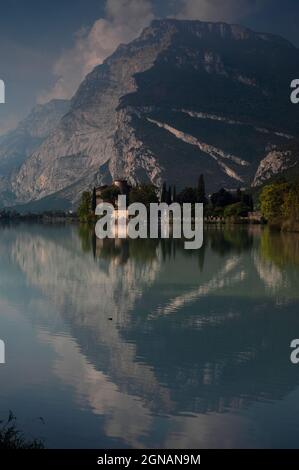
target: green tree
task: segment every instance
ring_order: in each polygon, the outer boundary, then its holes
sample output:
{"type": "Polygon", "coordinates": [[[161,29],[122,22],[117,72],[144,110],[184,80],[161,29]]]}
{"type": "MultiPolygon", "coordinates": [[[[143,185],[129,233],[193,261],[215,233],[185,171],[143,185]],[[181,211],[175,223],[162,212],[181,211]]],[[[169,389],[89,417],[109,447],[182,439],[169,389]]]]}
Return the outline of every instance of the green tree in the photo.
{"type": "Polygon", "coordinates": [[[91,193],[87,191],[86,191],[82,193],[80,204],[78,208],[77,212],[79,219],[81,222],[85,222],[89,221],[92,215],[92,206],[91,208],[92,198],[91,193]]]}
{"type": "Polygon", "coordinates": [[[222,188],[221,190],[216,193],[212,194],[211,199],[212,204],[214,208],[223,208],[234,203],[235,201],[233,195],[229,192],[222,188]]]}
{"type": "Polygon", "coordinates": [[[247,217],[250,209],[249,207],[245,205],[241,202],[237,202],[233,204],[225,207],[224,212],[224,217],[237,217],[235,218],[243,217],[247,217]]]}
{"type": "Polygon", "coordinates": [[[198,187],[197,189],[198,203],[206,204],[206,192],[205,185],[204,176],[205,175],[201,174],[198,181],[198,187]]]}
{"type": "Polygon", "coordinates": [[[167,186],[166,182],[164,182],[162,187],[161,200],[162,203],[166,202],[167,194],[167,186]]]}
{"type": "Polygon", "coordinates": [[[299,231],[299,186],[298,184],[294,186],[285,194],[283,207],[282,209],[284,218],[283,229],[297,231],[299,231]]]}
{"type": "Polygon", "coordinates": [[[172,189],[170,185],[169,188],[167,192],[166,199],[166,203],[169,205],[173,204],[172,203],[172,189]]]}
{"type": "Polygon", "coordinates": [[[113,185],[108,187],[101,192],[101,199],[105,202],[112,204],[116,204],[115,203],[117,199],[120,194],[120,189],[113,185]]]}
{"type": "Polygon", "coordinates": [[[173,191],[173,201],[174,203],[177,202],[177,195],[176,186],[174,186],[173,191]]]}
{"type": "Polygon", "coordinates": [[[157,195],[157,190],[155,186],[151,184],[143,184],[133,188],[130,192],[129,199],[130,204],[136,203],[140,203],[144,204],[144,205],[149,208],[150,203],[158,203],[159,201],[157,195]]]}
{"type": "Polygon", "coordinates": [[[182,190],[178,196],[178,201],[180,204],[187,203],[195,204],[197,201],[197,192],[194,188],[188,187],[186,187],[186,188],[182,190]]]}
{"type": "Polygon", "coordinates": [[[284,202],[286,194],[289,189],[289,185],[286,183],[274,183],[264,187],[261,193],[260,198],[260,202],[261,210],[262,214],[269,223],[274,224],[280,224],[284,217],[284,202]]]}
{"type": "Polygon", "coordinates": [[[97,202],[96,189],[94,186],[92,196],[92,211],[94,214],[97,206],[97,202]]]}
{"type": "Polygon", "coordinates": [[[251,194],[248,194],[243,192],[241,196],[241,203],[249,208],[249,211],[253,211],[254,207],[253,198],[251,194]]]}
{"type": "Polygon", "coordinates": [[[236,202],[241,202],[243,193],[242,192],[240,188],[238,188],[236,194],[236,202]]]}

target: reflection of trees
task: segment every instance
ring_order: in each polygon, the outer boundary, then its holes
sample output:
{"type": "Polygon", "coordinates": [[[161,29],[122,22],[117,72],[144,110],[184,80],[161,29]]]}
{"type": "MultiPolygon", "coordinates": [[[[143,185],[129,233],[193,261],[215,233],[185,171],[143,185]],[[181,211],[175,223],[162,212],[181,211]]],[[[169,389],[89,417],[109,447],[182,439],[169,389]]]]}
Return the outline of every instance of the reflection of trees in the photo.
{"type": "Polygon", "coordinates": [[[117,258],[120,262],[124,263],[130,259],[140,263],[146,263],[155,260],[157,256],[157,252],[158,240],[145,240],[137,239],[139,240],[121,239],[108,239],[102,240],[96,239],[96,257],[105,259],[117,258]]]}
{"type": "Polygon", "coordinates": [[[221,255],[225,255],[229,252],[241,253],[252,248],[253,242],[253,238],[252,234],[248,230],[240,228],[241,229],[236,229],[233,227],[226,227],[220,230],[211,228],[208,232],[208,236],[210,241],[211,247],[213,250],[221,255]]]}
{"type": "MultiPolygon", "coordinates": [[[[101,240],[96,237],[94,227],[90,225],[79,225],[78,234],[81,241],[82,250],[85,252],[93,252],[95,258],[110,259],[114,258],[119,260],[122,264],[130,258],[140,262],[145,263],[156,258],[158,248],[160,249],[163,261],[171,258],[175,258],[177,252],[184,252],[186,256],[194,256],[193,250],[185,250],[184,245],[184,240],[171,238],[167,239],[142,239],[132,240],[128,238],[124,239],[114,238],[116,239],[107,239],[101,240]]],[[[202,248],[196,251],[198,258],[198,264],[201,270],[204,268],[205,253],[206,245],[204,244],[202,248]]]]}
{"type": "Polygon", "coordinates": [[[93,237],[93,231],[90,225],[88,224],[80,224],[78,229],[78,233],[81,241],[82,251],[87,252],[88,252],[92,249],[93,237]]]}
{"type": "Polygon", "coordinates": [[[282,233],[265,229],[262,234],[260,246],[261,254],[265,259],[274,262],[278,267],[283,268],[288,265],[292,265],[299,266],[299,234],[295,233],[282,233]]]}
{"type": "MultiPolygon", "coordinates": [[[[78,350],[85,360],[82,367],[92,364],[95,370],[108,377],[121,393],[136,397],[143,403],[148,417],[153,412],[173,414],[184,412],[222,412],[231,407],[242,408],[254,401],[279,400],[298,385],[299,381],[288,358],[288,348],[291,332],[299,330],[299,322],[296,303],[276,308],[276,298],[265,292],[263,279],[257,276],[256,259],[250,251],[254,238],[242,229],[240,234],[235,234],[230,230],[211,230],[206,234],[204,251],[185,251],[181,240],[96,240],[95,255],[82,249],[82,233],[75,231],[35,229],[29,227],[10,241],[11,257],[25,274],[29,284],[39,289],[69,325],[78,350]]],[[[102,392],[95,385],[90,402],[96,403],[96,395],[102,392]]],[[[84,247],[95,242],[85,234],[88,242],[84,247]]],[[[285,282],[279,286],[283,295],[285,282]]],[[[61,379],[68,380],[67,375],[61,379]]]]}
{"type": "Polygon", "coordinates": [[[128,238],[124,239],[117,238],[113,239],[105,239],[101,240],[96,237],[94,227],[86,225],[79,226],[78,232],[81,242],[82,250],[86,252],[93,252],[94,257],[100,259],[118,259],[120,263],[125,263],[129,259],[133,259],[139,262],[144,263],[155,259],[157,255],[157,247],[160,241],[151,239],[142,239],[132,240],[128,238]]]}

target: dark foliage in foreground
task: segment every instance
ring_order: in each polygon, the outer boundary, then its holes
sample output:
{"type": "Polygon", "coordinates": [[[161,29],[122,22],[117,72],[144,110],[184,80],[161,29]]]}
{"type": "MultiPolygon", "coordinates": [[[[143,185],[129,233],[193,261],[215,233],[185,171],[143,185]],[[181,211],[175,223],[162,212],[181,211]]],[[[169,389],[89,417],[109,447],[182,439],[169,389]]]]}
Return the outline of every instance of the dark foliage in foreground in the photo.
{"type": "Polygon", "coordinates": [[[0,449],[8,449],[12,450],[17,449],[43,449],[44,445],[42,441],[33,439],[35,440],[30,441],[26,439],[23,433],[17,429],[16,422],[16,418],[10,410],[8,418],[6,421],[0,421],[0,449]]]}

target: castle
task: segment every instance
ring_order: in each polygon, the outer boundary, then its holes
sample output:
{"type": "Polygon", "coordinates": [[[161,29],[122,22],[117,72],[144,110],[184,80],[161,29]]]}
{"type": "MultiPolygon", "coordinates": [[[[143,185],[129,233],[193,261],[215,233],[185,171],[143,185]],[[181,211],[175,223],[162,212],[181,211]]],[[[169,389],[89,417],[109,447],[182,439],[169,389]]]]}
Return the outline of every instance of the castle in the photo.
{"type": "MultiPolygon", "coordinates": [[[[96,201],[97,205],[103,202],[104,202],[103,197],[104,192],[105,192],[110,189],[113,190],[113,189],[118,190],[119,194],[128,196],[132,188],[131,187],[128,183],[127,180],[122,179],[118,179],[113,181],[112,185],[108,186],[108,185],[101,186],[96,188],[96,201]]],[[[115,203],[114,199],[113,201],[108,201],[114,204],[115,203]]]]}

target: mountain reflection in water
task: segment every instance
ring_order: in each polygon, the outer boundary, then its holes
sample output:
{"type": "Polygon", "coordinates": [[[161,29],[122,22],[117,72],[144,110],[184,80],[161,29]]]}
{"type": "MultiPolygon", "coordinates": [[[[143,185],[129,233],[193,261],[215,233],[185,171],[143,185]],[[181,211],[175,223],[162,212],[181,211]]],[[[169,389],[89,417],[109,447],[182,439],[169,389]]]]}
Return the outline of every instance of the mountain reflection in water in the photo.
{"type": "Polygon", "coordinates": [[[45,436],[46,446],[57,447],[279,447],[297,446],[298,427],[299,369],[290,362],[290,341],[299,336],[299,235],[271,233],[261,227],[216,229],[212,227],[206,230],[204,247],[197,251],[186,251],[182,240],[98,240],[89,227],[20,224],[0,227],[0,328],[12,358],[1,372],[1,412],[11,408],[23,421],[25,430],[45,436]],[[34,418],[42,415],[46,424],[41,428],[34,418]]]}

